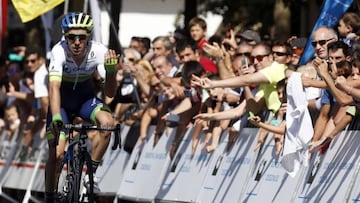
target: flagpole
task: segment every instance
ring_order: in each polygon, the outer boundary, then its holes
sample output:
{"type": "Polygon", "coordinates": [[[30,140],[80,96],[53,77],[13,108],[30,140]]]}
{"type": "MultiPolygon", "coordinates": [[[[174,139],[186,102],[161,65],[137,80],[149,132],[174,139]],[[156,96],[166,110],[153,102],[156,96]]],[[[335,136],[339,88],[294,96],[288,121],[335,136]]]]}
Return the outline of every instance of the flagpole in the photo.
{"type": "Polygon", "coordinates": [[[83,8],[83,12],[86,13],[88,12],[88,0],[84,0],[83,8]]]}
{"type": "Polygon", "coordinates": [[[112,18],[112,16],[109,10],[108,9],[107,5],[105,1],[106,0],[102,0],[102,2],[104,6],[105,10],[108,15],[110,21],[110,25],[111,29],[115,34],[116,37],[115,37],[120,49],[120,54],[123,55],[123,51],[122,48],[121,43],[118,36],[118,30],[117,32],[116,27],[112,18]]]}
{"type": "Polygon", "coordinates": [[[68,13],[69,1],[70,0],[65,0],[64,5],[64,14],[67,14],[68,13]]]}

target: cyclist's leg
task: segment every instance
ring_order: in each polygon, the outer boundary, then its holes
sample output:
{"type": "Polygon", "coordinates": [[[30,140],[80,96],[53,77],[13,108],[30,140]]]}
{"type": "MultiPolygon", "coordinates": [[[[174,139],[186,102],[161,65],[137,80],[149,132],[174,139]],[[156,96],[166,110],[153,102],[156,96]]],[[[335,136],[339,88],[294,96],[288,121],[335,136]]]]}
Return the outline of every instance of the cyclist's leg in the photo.
{"type": "MultiPolygon", "coordinates": [[[[114,126],[115,124],[114,120],[111,113],[110,108],[103,104],[99,99],[94,98],[85,102],[82,106],[79,114],[84,119],[101,126],[114,126]]],[[[91,157],[92,161],[93,171],[95,173],[98,166],[108,146],[110,140],[110,136],[111,132],[109,131],[99,131],[93,139],[92,144],[91,157]]]]}
{"type": "MultiPolygon", "coordinates": [[[[47,129],[46,136],[48,143],[49,152],[48,154],[48,158],[46,162],[45,171],[45,194],[46,202],[52,202],[55,200],[56,196],[58,177],[57,173],[53,172],[59,170],[59,165],[57,164],[61,163],[61,159],[59,163],[59,155],[57,152],[58,143],[63,143],[63,138],[64,140],[65,135],[64,133],[60,133],[62,134],[59,139],[56,134],[55,136],[51,131],[49,127],[51,122],[51,117],[50,112],[47,117],[47,121],[46,128],[47,129]]],[[[66,123],[68,119],[66,114],[63,108],[61,112],[64,123],[66,123]]]]}

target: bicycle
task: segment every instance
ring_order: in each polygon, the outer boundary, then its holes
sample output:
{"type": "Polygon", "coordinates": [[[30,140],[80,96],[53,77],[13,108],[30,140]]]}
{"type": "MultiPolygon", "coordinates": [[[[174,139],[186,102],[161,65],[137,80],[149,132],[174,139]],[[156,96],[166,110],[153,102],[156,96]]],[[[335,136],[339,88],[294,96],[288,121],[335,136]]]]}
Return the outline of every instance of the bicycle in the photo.
{"type": "Polygon", "coordinates": [[[60,201],[67,202],[83,202],[85,197],[81,197],[80,188],[81,190],[81,181],[83,178],[83,167],[86,162],[86,169],[89,176],[89,186],[90,191],[86,191],[88,200],[88,202],[93,203],[95,198],[94,197],[94,180],[92,167],[91,162],[91,157],[86,142],[88,137],[87,133],[89,130],[106,131],[113,131],[115,136],[114,143],[111,150],[116,150],[117,148],[121,148],[120,131],[120,124],[111,127],[99,126],[88,124],[65,124],[63,128],[64,130],[68,131],[69,137],[69,144],[62,163],[62,169],[66,165],[67,167],[65,179],[65,183],[63,187],[63,196],[60,201]],[[78,131],[80,135],[74,136],[74,131],[78,131]]]}

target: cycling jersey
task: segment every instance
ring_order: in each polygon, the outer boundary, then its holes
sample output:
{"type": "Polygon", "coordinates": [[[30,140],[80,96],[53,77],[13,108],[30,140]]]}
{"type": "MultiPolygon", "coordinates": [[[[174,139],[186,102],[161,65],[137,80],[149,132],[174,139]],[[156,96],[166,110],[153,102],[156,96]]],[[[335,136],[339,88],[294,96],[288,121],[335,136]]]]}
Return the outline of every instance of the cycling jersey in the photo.
{"type": "Polygon", "coordinates": [[[94,71],[97,69],[100,74],[104,79],[105,76],[104,59],[107,48],[103,45],[97,42],[93,41],[89,41],[86,52],[86,57],[83,61],[80,66],[77,65],[71,56],[71,53],[67,45],[67,41],[61,41],[54,46],[52,50],[51,59],[49,67],[49,77],[50,81],[54,80],[72,82],[76,83],[87,80],[91,78],[94,71]]]}
{"type": "MultiPolygon", "coordinates": [[[[96,97],[96,96],[92,80],[94,71],[96,70],[100,73],[101,77],[105,78],[104,60],[107,49],[104,45],[94,41],[89,41],[85,55],[86,56],[79,66],[75,62],[69,49],[66,41],[61,41],[53,47],[49,68],[49,81],[57,81],[61,82],[60,92],[61,98],[61,112],[64,123],[71,122],[70,118],[74,116],[79,116],[88,121],[94,121],[95,117],[94,112],[104,105],[102,101],[96,97]]],[[[50,122],[48,118],[48,123],[50,122]]]]}

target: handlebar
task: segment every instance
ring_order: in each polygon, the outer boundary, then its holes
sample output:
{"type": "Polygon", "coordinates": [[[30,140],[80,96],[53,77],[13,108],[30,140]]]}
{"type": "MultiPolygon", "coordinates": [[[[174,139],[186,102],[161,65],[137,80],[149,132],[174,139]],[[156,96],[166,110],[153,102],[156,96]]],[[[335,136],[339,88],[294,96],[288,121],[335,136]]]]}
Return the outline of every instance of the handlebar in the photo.
{"type": "Polygon", "coordinates": [[[70,130],[70,131],[73,130],[77,131],[81,133],[85,133],[90,130],[107,131],[113,131],[114,133],[115,138],[114,143],[111,149],[115,151],[118,147],[120,150],[121,146],[121,142],[120,133],[121,128],[120,124],[116,124],[115,126],[100,126],[89,124],[64,124],[64,125],[63,129],[70,130]]]}

